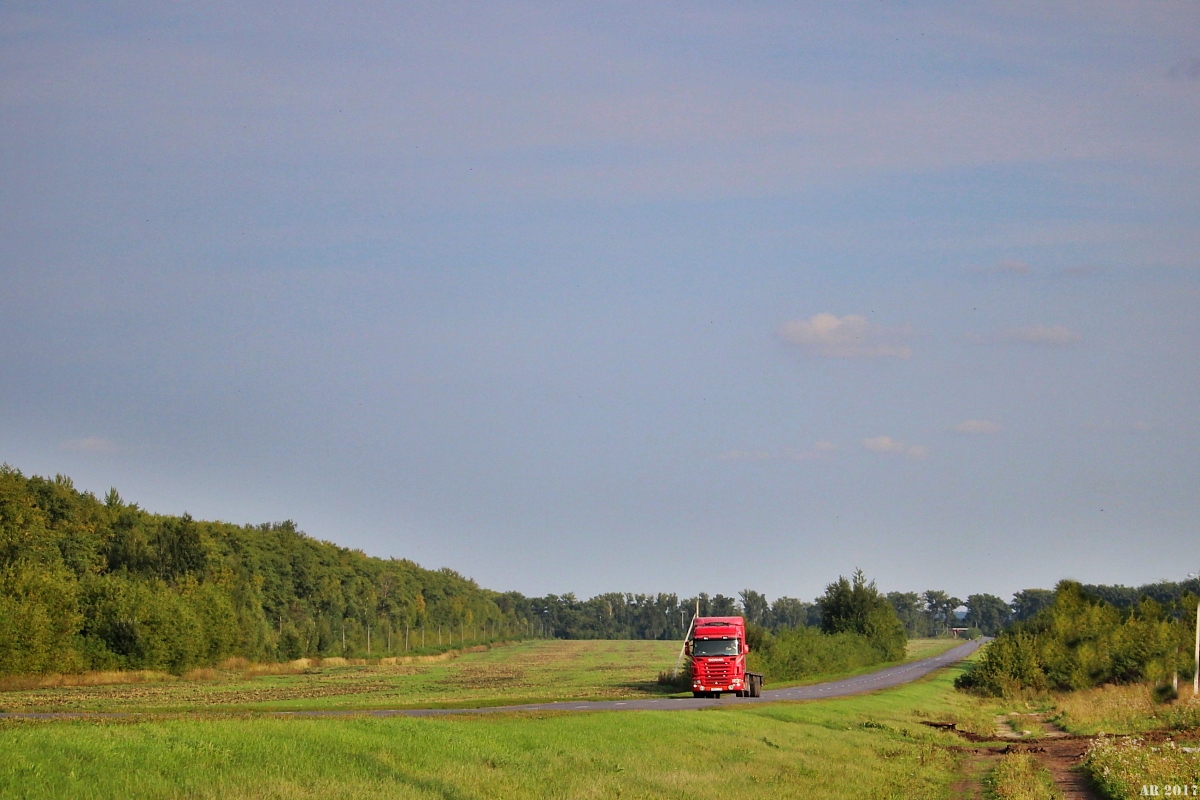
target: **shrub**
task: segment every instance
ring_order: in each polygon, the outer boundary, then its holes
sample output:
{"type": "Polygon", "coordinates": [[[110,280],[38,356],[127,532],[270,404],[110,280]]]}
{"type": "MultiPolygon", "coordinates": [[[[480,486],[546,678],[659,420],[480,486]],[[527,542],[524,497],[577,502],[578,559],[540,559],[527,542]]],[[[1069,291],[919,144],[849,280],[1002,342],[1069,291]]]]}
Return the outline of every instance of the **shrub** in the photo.
{"type": "Polygon", "coordinates": [[[1053,602],[1030,620],[1012,626],[987,647],[972,671],[960,677],[957,685],[988,694],[1006,695],[1023,690],[1077,690],[1108,683],[1125,683],[1163,679],[1176,668],[1183,672],[1192,668],[1191,659],[1183,655],[1191,635],[1189,624],[1169,618],[1151,599],[1126,612],[1085,594],[1078,583],[1064,581],[1058,585],[1053,602]]]}
{"type": "Polygon", "coordinates": [[[887,660],[878,645],[865,635],[848,632],[827,634],[813,628],[801,627],[782,631],[774,636],[768,634],[761,638],[756,650],[752,640],[749,664],[751,670],[763,673],[769,681],[797,680],[810,676],[850,671],[877,664],[887,660]]]}
{"type": "Polygon", "coordinates": [[[1178,698],[1178,690],[1171,684],[1157,684],[1151,691],[1151,697],[1154,702],[1159,704],[1163,704],[1174,701],[1178,698]]]}

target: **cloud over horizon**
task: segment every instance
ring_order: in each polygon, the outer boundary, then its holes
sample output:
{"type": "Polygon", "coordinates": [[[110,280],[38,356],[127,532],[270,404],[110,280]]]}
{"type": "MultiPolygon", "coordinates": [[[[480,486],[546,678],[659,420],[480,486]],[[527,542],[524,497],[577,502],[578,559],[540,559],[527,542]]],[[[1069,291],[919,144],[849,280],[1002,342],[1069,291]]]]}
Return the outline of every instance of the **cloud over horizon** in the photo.
{"type": "Polygon", "coordinates": [[[862,315],[847,315],[840,318],[831,313],[817,313],[808,320],[798,319],[785,322],[778,331],[780,338],[811,355],[834,358],[910,358],[913,353],[912,348],[902,342],[912,334],[908,326],[893,329],[871,323],[862,315]]]}
{"type": "Polygon", "coordinates": [[[928,449],[921,445],[906,443],[886,435],[864,438],[861,443],[866,449],[876,453],[893,454],[901,454],[913,459],[920,459],[928,457],[929,453],[928,449]]]}

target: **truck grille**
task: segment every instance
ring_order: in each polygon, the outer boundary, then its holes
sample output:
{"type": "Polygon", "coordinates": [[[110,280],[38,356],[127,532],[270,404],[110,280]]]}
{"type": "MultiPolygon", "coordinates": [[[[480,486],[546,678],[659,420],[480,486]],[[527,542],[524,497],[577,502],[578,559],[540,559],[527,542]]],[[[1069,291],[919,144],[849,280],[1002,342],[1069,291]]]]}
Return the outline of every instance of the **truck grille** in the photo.
{"type": "Polygon", "coordinates": [[[695,678],[707,683],[726,684],[735,676],[735,664],[731,662],[701,662],[694,666],[695,678]]]}

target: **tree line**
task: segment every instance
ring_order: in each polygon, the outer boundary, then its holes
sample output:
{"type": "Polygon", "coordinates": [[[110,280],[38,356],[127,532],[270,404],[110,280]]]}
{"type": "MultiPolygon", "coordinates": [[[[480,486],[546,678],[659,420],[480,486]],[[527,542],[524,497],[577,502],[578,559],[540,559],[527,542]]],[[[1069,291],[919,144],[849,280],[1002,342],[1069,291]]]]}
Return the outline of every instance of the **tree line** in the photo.
{"type": "Polygon", "coordinates": [[[973,669],[959,678],[958,687],[992,695],[1010,695],[1029,690],[1076,690],[1109,683],[1153,681],[1165,682],[1172,675],[1190,679],[1196,667],[1192,648],[1197,600],[1195,581],[1182,584],[1166,582],[1136,589],[1124,587],[1086,586],[1073,581],[1063,581],[1049,595],[1048,602],[1030,616],[1014,622],[987,647],[973,669]]]}
{"type": "MultiPolygon", "coordinates": [[[[427,570],[406,559],[381,559],[306,536],[291,522],[241,525],[150,513],[111,490],[102,498],[76,489],[69,477],[28,477],[8,465],[0,466],[0,675],[110,669],[154,669],[178,672],[235,656],[261,661],[330,655],[388,655],[498,637],[682,639],[695,612],[703,616],[743,615],[770,636],[804,628],[829,628],[827,604],[784,596],[772,600],[749,588],[737,596],[609,593],[582,600],[571,594],[528,597],[516,592],[496,593],[449,569],[427,570]]],[[[910,632],[942,632],[948,613],[942,607],[909,604],[901,618],[910,632]]]]}
{"type": "Polygon", "coordinates": [[[536,635],[539,622],[525,597],[488,591],[450,569],[426,570],[405,559],[382,559],[307,537],[290,522],[244,526],[148,513],[112,490],[102,499],[75,489],[69,478],[26,477],[7,465],[0,467],[0,674],[116,669],[185,670],[236,655],[263,662],[313,655],[387,655],[499,636],[536,635]]]}
{"type": "MultiPolygon", "coordinates": [[[[766,644],[801,630],[846,633],[843,623],[831,617],[831,595],[809,601],[785,596],[773,599],[748,588],[735,596],[607,593],[584,600],[570,594],[527,597],[517,592],[492,592],[450,569],[427,570],[406,559],[381,559],[306,536],[291,522],[241,525],[150,513],[111,490],[103,498],[75,489],[69,477],[27,477],[8,465],[0,466],[0,675],[106,669],[159,669],[177,672],[234,656],[263,661],[330,655],[378,656],[441,648],[498,637],[539,636],[576,639],[682,639],[696,610],[703,616],[744,615],[766,644]]],[[[872,596],[889,605],[907,637],[945,635],[950,627],[970,626],[992,636],[1011,622],[1030,619],[1053,601],[1054,592],[1035,588],[1017,593],[1011,604],[989,594],[972,594],[963,602],[941,590],[879,594],[870,583],[872,596]]],[[[1196,582],[1127,589],[1123,587],[1083,587],[1115,607],[1131,607],[1145,594],[1169,604],[1196,582]]],[[[841,579],[830,586],[861,594],[864,588],[841,579]]]]}

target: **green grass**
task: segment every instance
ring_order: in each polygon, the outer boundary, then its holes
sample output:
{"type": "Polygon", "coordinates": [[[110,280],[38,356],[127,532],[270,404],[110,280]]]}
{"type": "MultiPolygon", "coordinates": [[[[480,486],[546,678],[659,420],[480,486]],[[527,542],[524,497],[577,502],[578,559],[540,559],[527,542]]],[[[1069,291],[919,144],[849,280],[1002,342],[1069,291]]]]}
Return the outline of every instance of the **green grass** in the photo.
{"type": "Polygon", "coordinates": [[[1033,755],[1014,753],[1002,757],[998,763],[989,773],[984,782],[991,796],[997,800],[1063,800],[1063,794],[1056,787],[1048,770],[1041,766],[1033,755]]]}
{"type": "Polygon", "coordinates": [[[196,710],[286,710],[488,706],[536,701],[661,697],[673,690],[656,685],[657,673],[672,667],[677,651],[676,643],[651,641],[591,641],[533,640],[460,655],[452,660],[416,664],[323,666],[293,674],[248,676],[242,671],[217,672],[214,680],[185,680],[101,686],[80,686],[0,692],[0,707],[9,711],[111,711],[166,712],[196,710]]]}
{"type": "Polygon", "coordinates": [[[968,640],[948,638],[915,638],[908,641],[906,651],[906,661],[930,657],[940,654],[967,642],[968,640]]]}
{"type": "Polygon", "coordinates": [[[0,727],[0,797],[265,797],[530,798],[904,798],[946,798],[957,771],[956,736],[921,725],[922,720],[955,718],[976,701],[952,690],[953,668],[913,684],[873,694],[805,703],[780,703],[688,711],[493,714],[428,718],[182,718],[121,722],[5,722],[0,727]]]}
{"type": "MultiPolygon", "coordinates": [[[[541,701],[569,701],[670,696],[675,690],[657,684],[657,674],[672,668],[678,653],[678,643],[654,641],[531,640],[463,654],[454,659],[429,663],[319,666],[293,674],[253,675],[244,670],[214,671],[210,680],[163,680],[121,684],[13,690],[0,692],[0,709],[11,711],[110,711],[159,713],[199,710],[212,711],[406,708],[425,707],[458,708],[516,704],[541,701]]],[[[934,655],[960,643],[945,639],[920,639],[910,642],[908,660],[934,655]]],[[[805,684],[873,671],[887,665],[877,665],[849,673],[809,677],[802,681],[773,684],[768,689],[805,684]]]]}

